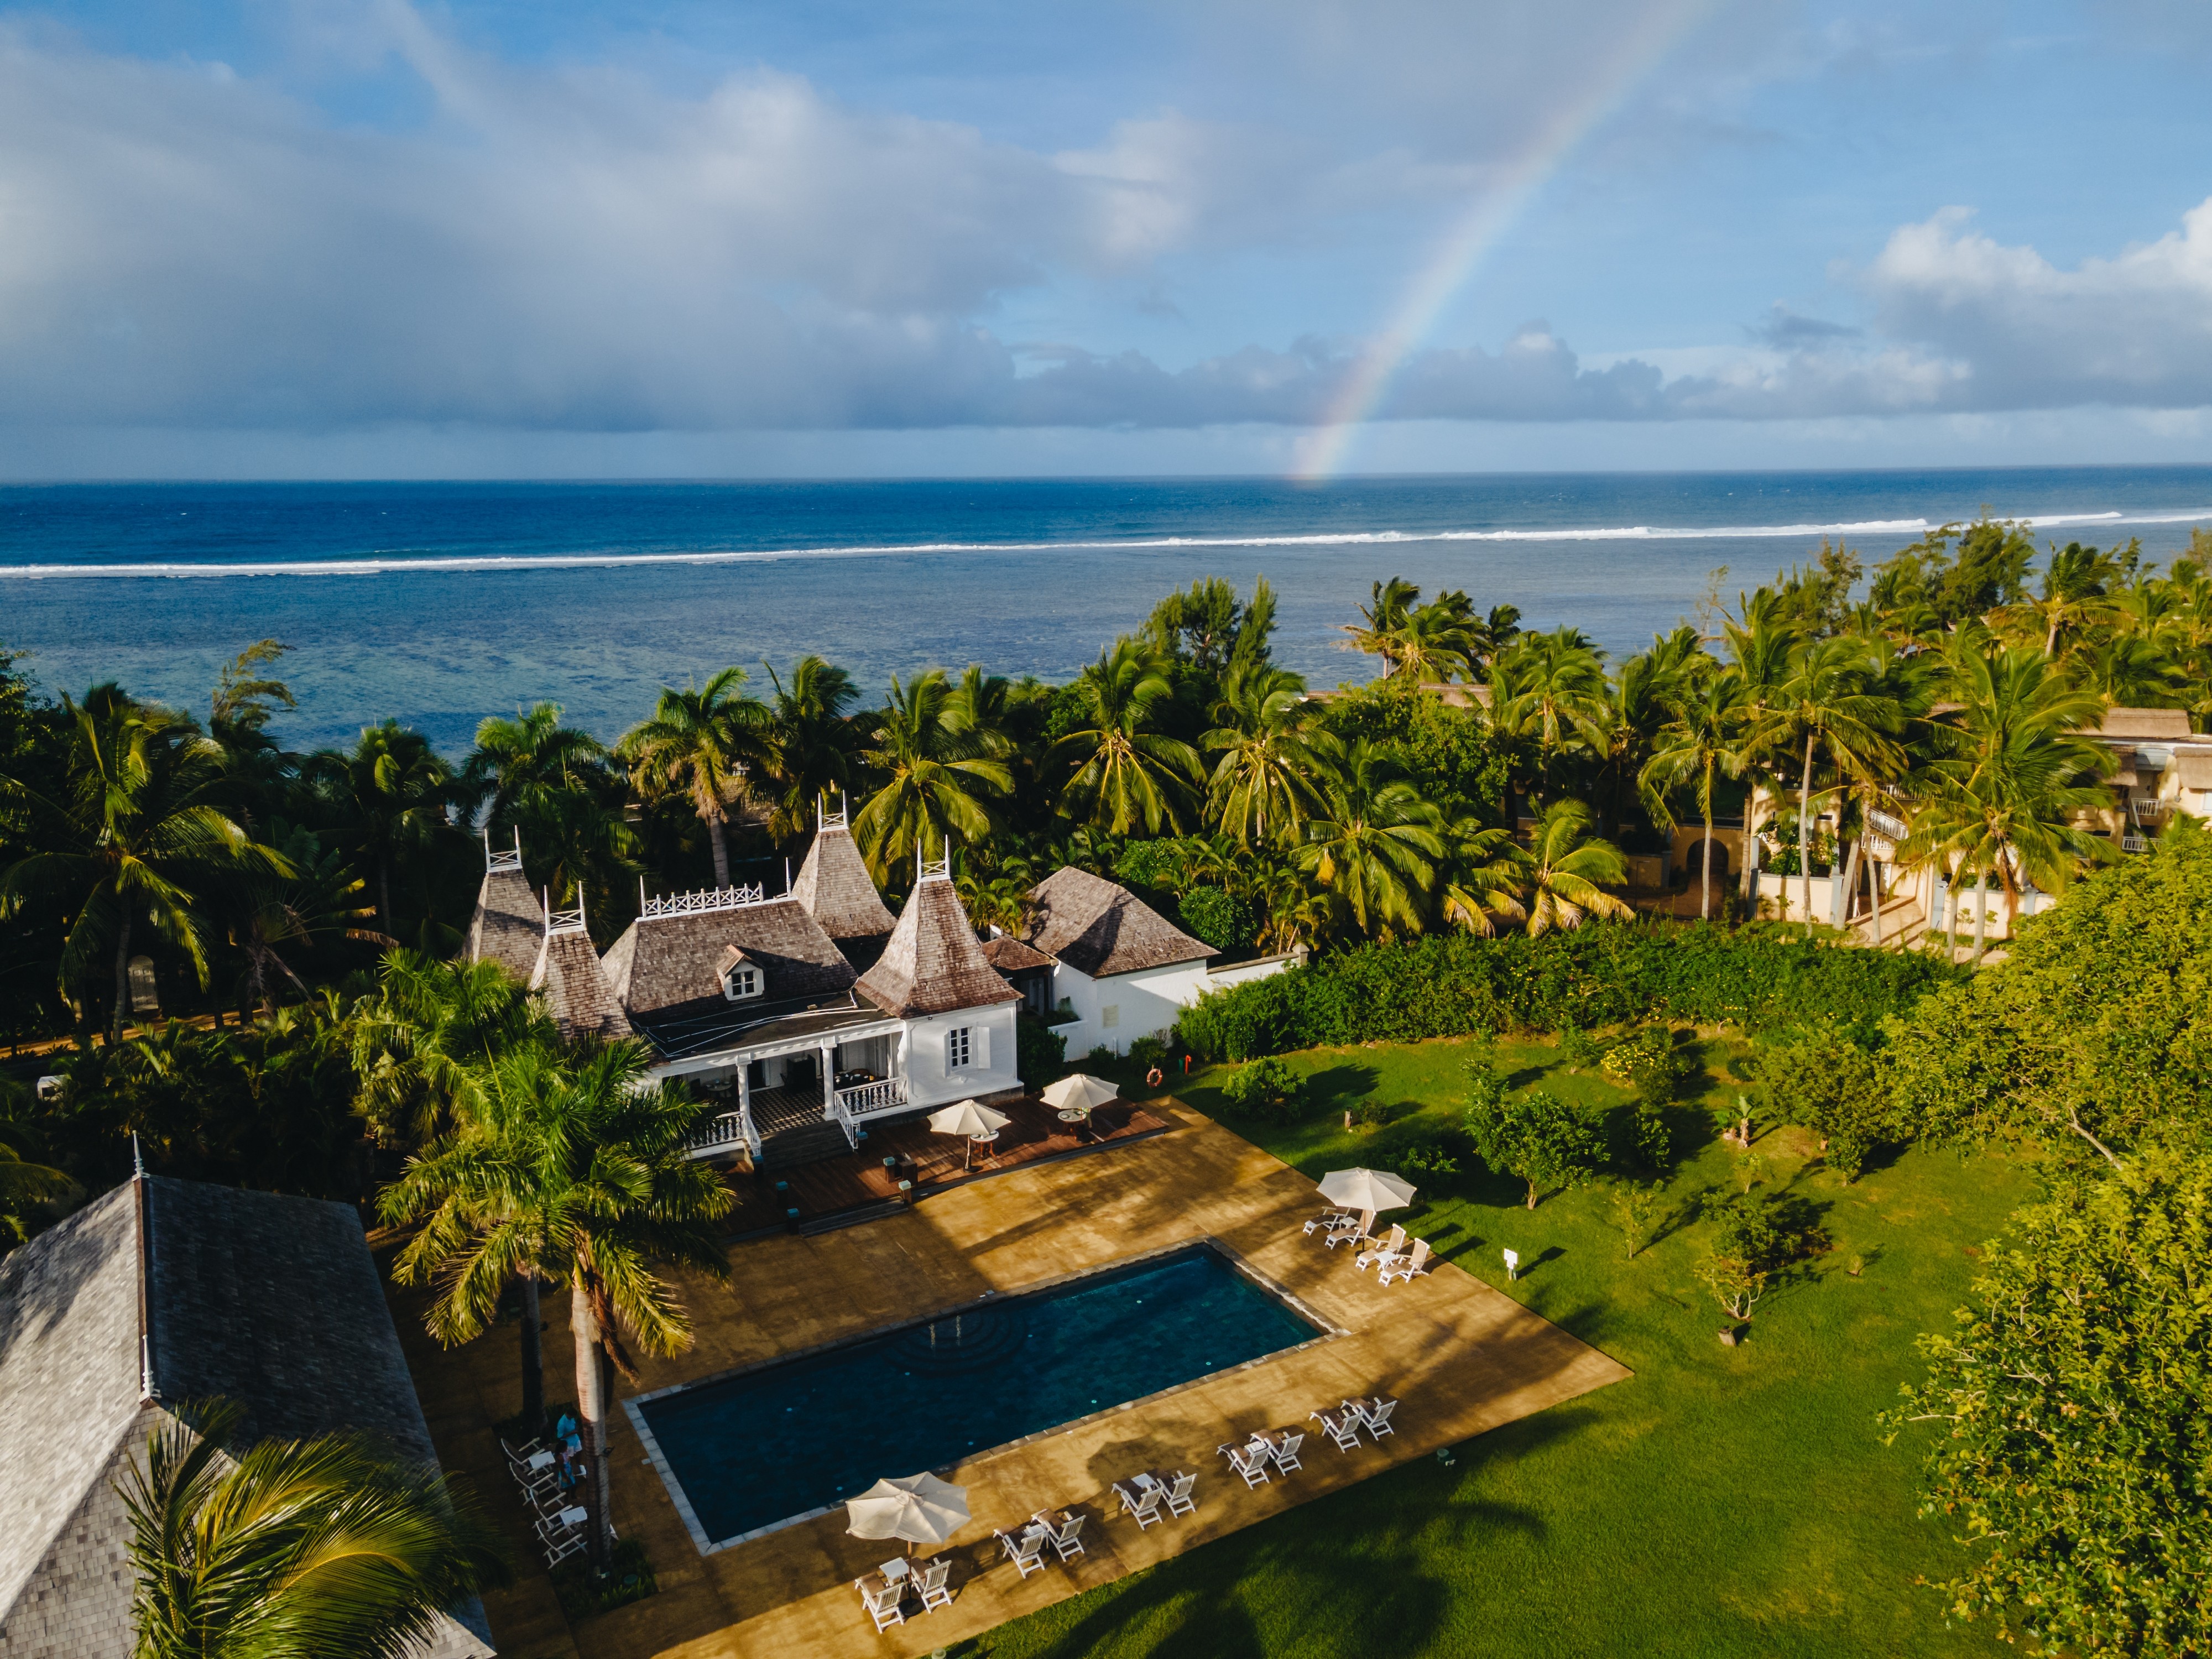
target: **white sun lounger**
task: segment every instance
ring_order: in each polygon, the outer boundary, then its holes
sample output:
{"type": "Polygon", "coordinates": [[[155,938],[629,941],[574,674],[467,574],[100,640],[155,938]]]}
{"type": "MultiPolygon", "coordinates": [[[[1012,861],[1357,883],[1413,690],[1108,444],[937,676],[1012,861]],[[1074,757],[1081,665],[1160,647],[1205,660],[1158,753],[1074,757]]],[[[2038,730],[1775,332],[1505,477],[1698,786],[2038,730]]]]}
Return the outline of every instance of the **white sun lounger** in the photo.
{"type": "Polygon", "coordinates": [[[1403,1226],[1394,1224],[1386,1241],[1372,1249],[1359,1254],[1355,1265],[1362,1269],[1379,1261],[1387,1267],[1402,1253],[1407,1237],[1403,1226]]]}
{"type": "Polygon", "coordinates": [[[1271,1446],[1271,1455],[1278,1469],[1285,1473],[1303,1468],[1297,1454],[1304,1437],[1303,1431],[1289,1431],[1271,1446]]]}
{"type": "Polygon", "coordinates": [[[1217,1454],[1227,1456],[1234,1471],[1243,1478],[1249,1489],[1269,1482],[1267,1450],[1264,1441],[1242,1447],[1231,1443],[1221,1444],[1217,1454]]]}
{"type": "Polygon", "coordinates": [[[1352,1217],[1331,1226],[1324,1237],[1324,1243],[1332,1249],[1340,1243],[1362,1241],[1364,1237],[1358,1217],[1352,1217]]]}
{"type": "Polygon", "coordinates": [[[1431,1252],[1427,1241],[1416,1239],[1411,1251],[1405,1255],[1383,1263],[1377,1281],[1387,1285],[1395,1278],[1407,1281],[1417,1274],[1425,1276],[1428,1272],[1427,1263],[1431,1252]]]}
{"type": "Polygon", "coordinates": [[[902,1595],[906,1582],[903,1577],[890,1582],[878,1590],[871,1591],[865,1577],[854,1580],[854,1587],[860,1592],[865,1609],[870,1615],[878,1633],[893,1625],[903,1625],[902,1595]]]}
{"type": "Polygon", "coordinates": [[[1157,1484],[1148,1484],[1140,1487],[1116,1481],[1112,1487],[1121,1504],[1121,1514],[1137,1518],[1140,1529],[1163,1518],[1158,1512],[1164,1489],[1157,1484]]]}
{"type": "Polygon", "coordinates": [[[1360,1443],[1358,1437],[1359,1418],[1349,1411],[1329,1412],[1318,1411],[1310,1414],[1312,1419],[1320,1423],[1324,1431],[1340,1450],[1347,1451],[1358,1449],[1360,1443]]]}
{"type": "Polygon", "coordinates": [[[948,1559],[939,1559],[927,1563],[913,1579],[922,1604],[921,1611],[925,1613],[939,1607],[950,1605],[954,1598],[946,1585],[951,1565],[948,1559]]]}
{"type": "Polygon", "coordinates": [[[1398,1403],[1396,1400],[1382,1400],[1376,1403],[1347,1401],[1343,1402],[1344,1409],[1359,1426],[1364,1426],[1377,1441],[1384,1436],[1395,1433],[1389,1420],[1398,1403]]]}
{"type": "Polygon", "coordinates": [[[1170,1514],[1177,1517],[1194,1512],[1196,1506],[1191,1495],[1197,1479],[1196,1474],[1178,1472],[1173,1486],[1166,1493],[1165,1503],[1170,1514]]]}
{"type": "Polygon", "coordinates": [[[1048,1511],[1039,1511],[1033,1518],[1034,1524],[1045,1528],[1047,1541],[1050,1542],[1063,1563],[1085,1552],[1079,1535],[1086,1516],[1080,1513],[1071,1514],[1064,1528],[1055,1529],[1047,1517],[1048,1511]]]}
{"type": "Polygon", "coordinates": [[[1316,1218],[1309,1220],[1304,1224],[1304,1233],[1310,1237],[1317,1231],[1333,1230],[1357,1220],[1356,1216],[1340,1210],[1331,1210],[1316,1218]]]}
{"type": "Polygon", "coordinates": [[[1042,1570],[1041,1550],[1048,1537],[1047,1530],[1032,1523],[1018,1536],[1001,1531],[994,1534],[1007,1555],[1016,1565],[1021,1577],[1025,1578],[1031,1571],[1042,1570]]]}

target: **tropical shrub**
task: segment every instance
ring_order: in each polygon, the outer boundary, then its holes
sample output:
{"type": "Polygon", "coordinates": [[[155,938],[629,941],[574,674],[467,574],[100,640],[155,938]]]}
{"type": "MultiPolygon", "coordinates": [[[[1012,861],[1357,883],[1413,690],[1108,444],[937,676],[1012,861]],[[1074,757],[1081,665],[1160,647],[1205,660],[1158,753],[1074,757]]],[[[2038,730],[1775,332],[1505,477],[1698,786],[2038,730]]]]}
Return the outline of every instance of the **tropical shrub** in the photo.
{"type": "Polygon", "coordinates": [[[1158,1035],[1148,1035],[1133,1039],[1128,1046],[1128,1059],[1136,1065],[1148,1069],[1163,1065],[1168,1055],[1168,1046],[1158,1035]]]}
{"type": "Polygon", "coordinates": [[[1437,1141],[1422,1141],[1409,1146],[1397,1154],[1395,1163],[1398,1172],[1407,1176],[1427,1176],[1431,1183],[1456,1176],[1459,1172],[1458,1164],[1447,1148],[1437,1141]]]}
{"type": "Polygon", "coordinates": [[[1586,1030],[1570,1016],[1559,1027],[1556,1034],[1560,1052],[1574,1071],[1601,1063],[1607,1052],[1604,1042],[1594,1032],[1586,1030]]]}
{"type": "Polygon", "coordinates": [[[1605,1051],[1601,1064],[1605,1074],[1634,1091],[1640,1107],[1651,1112],[1674,1101],[1680,1084],[1691,1069],[1690,1059],[1678,1049],[1673,1032],[1663,1025],[1648,1025],[1605,1051]]]}
{"type": "Polygon", "coordinates": [[[1594,1176],[1604,1154],[1603,1135],[1597,1123],[1589,1115],[1545,1091],[1533,1091],[1519,1098],[1510,1098],[1493,1067],[1471,1067],[1469,1103],[1463,1123],[1485,1163],[1498,1172],[1510,1175],[1527,1183],[1526,1207],[1535,1209],[1543,1190],[1581,1184],[1594,1176]]]}
{"type": "Polygon", "coordinates": [[[1838,1028],[1820,1025],[1785,1042],[1760,1048],[1752,1065],[1775,1117],[1815,1130],[1825,1138],[1826,1164],[1849,1181],[1856,1179],[1876,1146],[1900,1143],[1911,1138],[1891,1100],[1875,1054],[1838,1028]]]}
{"type": "Polygon", "coordinates": [[[1671,1019],[1703,1025],[1730,1021],[1756,1031],[1814,1019],[1874,1034],[1883,1018],[1908,1013],[1928,992],[1967,976],[1926,956],[1850,948],[1804,939],[1799,929],[1755,926],[1735,931],[1694,924],[1589,927],[1532,939],[1519,933],[1486,939],[1461,934],[1366,945],[1206,996],[1182,1017],[1182,1030],[1197,1054],[1234,1060],[1309,1047],[1412,1041],[1512,1030],[1547,1032],[1671,1019]]]}
{"type": "Polygon", "coordinates": [[[1304,1101],[1304,1080],[1283,1060],[1269,1057],[1256,1060],[1233,1072],[1221,1085],[1222,1095],[1233,1110],[1240,1115],[1285,1123],[1295,1118],[1304,1101]]]}
{"type": "Polygon", "coordinates": [[[1242,898],[1216,888],[1196,888],[1182,895],[1179,906],[1183,927],[1194,937],[1222,951],[1239,951],[1250,949],[1256,937],[1256,924],[1250,906],[1242,898]]]}
{"type": "Polygon", "coordinates": [[[1018,1073],[1024,1084],[1033,1088],[1055,1080],[1066,1071],[1066,1037],[1025,1012],[1017,1018],[1017,1057],[1018,1073]]]}

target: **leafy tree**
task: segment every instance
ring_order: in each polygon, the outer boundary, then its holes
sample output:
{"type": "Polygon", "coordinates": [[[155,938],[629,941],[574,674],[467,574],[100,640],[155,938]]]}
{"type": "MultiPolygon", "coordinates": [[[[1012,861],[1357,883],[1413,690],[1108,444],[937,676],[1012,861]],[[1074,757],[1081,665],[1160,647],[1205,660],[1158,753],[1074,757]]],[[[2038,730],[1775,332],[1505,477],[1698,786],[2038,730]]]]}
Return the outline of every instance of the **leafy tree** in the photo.
{"type": "Polygon", "coordinates": [[[1528,932],[1535,937],[1553,928],[1577,929],[1589,915],[1623,920],[1634,915],[1631,905],[1603,890],[1600,884],[1618,884],[1626,878],[1626,861],[1613,843],[1588,835],[1590,810],[1579,801],[1566,799],[1547,805],[1534,830],[1528,860],[1529,892],[1528,932]]]}
{"type": "Polygon", "coordinates": [[[856,756],[866,727],[851,714],[860,693],[848,672],[811,653],[797,659],[787,687],[773,668],[767,669],[775,690],[769,702],[771,744],[766,770],[775,804],[768,830],[778,842],[789,847],[805,840],[825,796],[851,790],[857,781],[856,756]]]}
{"type": "Polygon", "coordinates": [[[345,840],[374,871],[377,884],[376,912],[380,932],[394,936],[399,932],[391,895],[394,866],[403,855],[428,847],[449,823],[449,809],[459,797],[459,785],[451,769],[422,734],[389,720],[364,728],[350,752],[321,751],[309,762],[307,775],[336,812],[345,840]]]}
{"type": "Polygon", "coordinates": [[[1182,924],[1195,937],[1218,950],[1233,951],[1249,949],[1255,938],[1255,925],[1249,908],[1241,897],[1217,888],[1200,887],[1184,893],[1178,907],[1182,924]]]}
{"type": "Polygon", "coordinates": [[[1192,667],[1206,683],[1220,681],[1237,665],[1258,670],[1268,665],[1269,639],[1274,629],[1275,595],[1263,576],[1257,580],[1250,605],[1240,604],[1233,584],[1215,576],[1195,580],[1186,592],[1172,592],[1158,604],[1140,631],[1141,639],[1160,654],[1192,667]]]}
{"type": "Polygon", "coordinates": [[[952,690],[943,670],[930,669],[902,684],[894,675],[888,702],[878,719],[861,763],[883,781],[861,809],[853,830],[879,882],[911,860],[918,849],[948,849],[955,840],[972,845],[988,839],[994,823],[982,795],[1002,794],[1012,786],[1006,763],[989,753],[985,741],[952,707],[952,690]]]}
{"type": "Polygon", "coordinates": [[[771,711],[744,691],[747,674],[734,665],[716,672],[703,687],[661,690],[653,717],[626,732],[614,752],[632,769],[633,783],[648,798],[658,789],[678,790],[687,798],[708,833],[717,890],[731,885],[726,826],[730,809],[745,792],[748,775],[767,775],[774,751],[771,711]]]}
{"type": "Polygon", "coordinates": [[[1849,1182],[1856,1179],[1875,1147],[1911,1139],[1910,1131],[1899,1122],[1875,1055],[1833,1024],[1820,1024],[1757,1051],[1753,1071],[1774,1112],[1782,1120],[1814,1129],[1824,1137],[1826,1164],[1849,1182]]]}
{"type": "Polygon", "coordinates": [[[387,1222],[422,1224],[392,1267],[399,1282],[438,1286],[428,1323],[432,1334],[447,1346],[472,1340],[489,1325],[507,1284],[568,1285],[576,1358],[580,1417],[592,1475],[592,1561],[605,1568],[608,1515],[607,1365],[636,1381],[622,1333],[650,1353],[666,1356],[690,1346],[691,1326],[675,1285],[654,1270],[667,1263],[720,1278],[727,1271],[717,1223],[735,1200],[709,1166],[687,1157],[687,1142],[712,1110],[672,1087],[647,1084],[651,1054],[641,1042],[628,1042],[562,1054],[534,1042],[497,1054],[476,1118],[415,1158],[379,1202],[387,1222]]]}
{"type": "Polygon", "coordinates": [[[1504,824],[1514,743],[1494,731],[1480,708],[1448,703],[1438,691],[1401,679],[1382,679],[1366,686],[1340,690],[1321,706],[1323,727],[1346,746],[1363,739],[1391,746],[1402,756],[1408,775],[1419,780],[1423,794],[1449,822],[1504,824]]]}
{"type": "Polygon", "coordinates": [[[1075,768],[1061,789],[1060,812],[1122,836],[1141,826],[1149,833],[1177,833],[1182,823],[1177,804],[1203,769],[1200,757],[1192,745],[1158,732],[1156,720],[1174,690],[1158,655],[1138,641],[1125,637],[1079,674],[1074,688],[1085,724],[1065,735],[1054,745],[1053,759],[1075,768]]]}
{"type": "Polygon", "coordinates": [[[2212,1468],[2212,1304],[2204,1293],[2204,1264],[2212,1259],[2212,1168],[2199,1153],[2160,1146],[2109,1178],[2066,1182],[2051,1200],[2019,1211],[2008,1238],[1990,1246],[1956,1332],[1922,1337],[1927,1380],[1902,1387],[1900,1403],[1880,1419],[1889,1440],[1932,1426],[1921,1482],[1923,1518],[1941,1517],[1973,1558],[1960,1576],[1936,1585],[1953,1616],[1994,1620],[1998,1636],[2040,1653],[2125,1657],[2197,1655],[2211,1649],[2212,1502],[2208,1502],[2207,1470],[2212,1468]]]}
{"type": "Polygon", "coordinates": [[[1879,611],[1909,618],[1913,635],[1930,639],[2020,601],[2036,550],[2024,524],[1983,518],[1969,525],[1947,524],[1875,568],[1871,599],[1879,611]]]}
{"type": "Polygon", "coordinates": [[[1402,775],[1400,757],[1389,750],[1362,741],[1348,750],[1342,770],[1327,781],[1322,810],[1307,823],[1307,841],[1296,850],[1296,861],[1344,907],[1363,933],[1394,927],[1419,932],[1424,901],[1445,850],[1435,810],[1402,775]]]}
{"type": "Polygon", "coordinates": [[[1232,1072],[1221,1085],[1224,1100],[1238,1114],[1278,1122],[1287,1122],[1296,1118],[1304,1103],[1304,1079],[1282,1060],[1266,1056],[1250,1062],[1232,1072]]]}
{"type": "Polygon", "coordinates": [[[1582,1184],[1594,1176],[1604,1158],[1603,1134],[1596,1123],[1582,1111],[1544,1091],[1534,1091],[1516,1099],[1508,1097],[1495,1068],[1480,1062],[1470,1066],[1470,1103],[1463,1121],[1481,1157],[1491,1168],[1527,1182],[1527,1208],[1536,1208],[1542,1190],[1582,1184]]]}
{"type": "Polygon", "coordinates": [[[490,717],[481,723],[460,782],[459,795],[473,811],[484,811],[486,824],[495,836],[516,825],[529,832],[531,822],[561,796],[598,788],[606,781],[607,750],[589,732],[561,725],[562,708],[555,702],[543,701],[514,719],[490,717]]]}
{"type": "Polygon", "coordinates": [[[1218,755],[1209,780],[1208,806],[1213,823],[1222,831],[1247,842],[1293,842],[1319,799],[1319,780],[1328,775],[1341,753],[1334,739],[1317,726],[1313,706],[1304,700],[1304,681],[1292,673],[1262,665],[1230,673],[1215,708],[1217,725],[1202,738],[1201,747],[1218,755]]]}
{"type": "Polygon", "coordinates": [[[58,965],[61,988],[67,996],[94,973],[100,953],[112,951],[112,1007],[107,1035],[111,1045],[120,1042],[129,1007],[128,967],[139,918],[186,959],[204,988],[210,980],[203,899],[214,883],[249,871],[289,876],[292,868],[279,854],[257,843],[216,803],[225,784],[221,750],[179,714],[133,701],[111,683],[93,687],[82,706],[63,699],[71,739],[62,793],[51,795],[36,786],[44,780],[9,779],[13,790],[43,822],[42,849],[21,857],[0,876],[0,915],[11,914],[32,891],[65,891],[76,908],[58,965]]]}
{"type": "Polygon", "coordinates": [[[495,962],[438,959],[407,950],[393,950],[382,961],[379,993],[354,1009],[346,1030],[358,1088],[356,1109],[385,1145],[428,1142],[484,1116],[496,1057],[514,1048],[556,1042],[555,1030],[544,1004],[495,962]]]}
{"type": "Polygon", "coordinates": [[[289,878],[262,869],[248,869],[226,884],[231,941],[246,959],[246,997],[275,1017],[279,976],[303,997],[311,994],[310,986],[285,955],[332,938],[392,947],[398,942],[385,933],[361,925],[376,915],[373,908],[360,902],[365,884],[345,867],[337,851],[325,851],[313,831],[276,819],[270,824],[270,842],[293,871],[289,878]]]}
{"type": "Polygon", "coordinates": [[[1615,1224],[1623,1235],[1626,1259],[1632,1260],[1650,1243],[1666,1205],[1661,1184],[1622,1181],[1613,1185],[1610,1201],[1615,1224]]]}
{"type": "Polygon", "coordinates": [[[130,1517],[136,1659],[288,1659],[311,1654],[393,1659],[420,1650],[441,1614],[474,1593],[507,1581],[493,1528],[456,1497],[435,1469],[404,1462],[368,1436],[344,1434],[237,1446],[243,1413],[226,1401],[185,1408],[186,1423],[166,1419],[149,1434],[144,1465],[135,1460],[118,1486],[130,1517]]]}
{"type": "Polygon", "coordinates": [[[1541,799],[1549,800],[1553,758],[1571,746],[1601,754],[1607,749],[1610,706],[1601,655],[1577,629],[1564,627],[1548,633],[1524,633],[1495,659],[1492,674],[1492,721],[1501,732],[1534,742],[1540,759],[1534,793],[1541,799]]]}
{"type": "Polygon", "coordinates": [[[1748,1320],[1753,1305],[1768,1291],[1775,1272],[1786,1261],[1790,1241],[1777,1222],[1774,1204],[1766,1194],[1747,1190],[1708,1201],[1705,1213],[1714,1227],[1697,1273],[1731,1319],[1748,1320]]]}

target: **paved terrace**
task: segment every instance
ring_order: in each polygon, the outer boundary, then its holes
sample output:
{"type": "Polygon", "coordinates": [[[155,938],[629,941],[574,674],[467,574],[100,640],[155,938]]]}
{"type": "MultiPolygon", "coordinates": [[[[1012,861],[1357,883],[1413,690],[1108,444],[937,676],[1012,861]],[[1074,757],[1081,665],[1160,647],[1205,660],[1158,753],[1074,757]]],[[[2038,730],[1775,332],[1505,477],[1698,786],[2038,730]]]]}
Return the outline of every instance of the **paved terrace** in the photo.
{"type": "MultiPolygon", "coordinates": [[[[1452,1265],[1387,1290],[1299,1229],[1320,1206],[1310,1180],[1203,1116],[1169,1102],[1153,1104],[1169,1133],[953,1188],[893,1218],[823,1235],[762,1238],[734,1249],[730,1285],[690,1287],[699,1340],[692,1352],[646,1367],[646,1389],[659,1389],[1209,1235],[1348,1333],[939,1472],[967,1486],[974,1522],[952,1540],[954,1604],[876,1635],[850,1582],[902,1547],[846,1536],[841,1513],[701,1557],[623,1411],[614,1413],[613,1510],[621,1534],[644,1540],[661,1586],[656,1596],[568,1629],[541,1567],[523,1566],[516,1587],[486,1598],[496,1641],[505,1659],[768,1656],[781,1659],[922,1654],[1175,1555],[1289,1508],[1630,1375],[1626,1369],[1452,1265]],[[1214,1448],[1258,1429],[1303,1425],[1310,1410],[1376,1389],[1400,1399],[1395,1437],[1342,1454],[1316,1434],[1305,1443],[1304,1471],[1247,1492],[1214,1448]],[[990,1537],[1048,1505],[1085,1509],[1086,1555],[1021,1580],[990,1537]],[[1161,1465],[1198,1472],[1196,1515],[1146,1528],[1109,1515],[1109,1482],[1161,1465]]],[[[515,1559],[526,1562],[529,1533],[489,1425],[517,1408],[516,1346],[512,1323],[450,1355],[429,1344],[411,1297],[398,1320],[439,1451],[509,1524],[515,1559]]],[[[546,1298],[548,1393],[562,1398],[570,1350],[563,1301],[546,1298]]]]}

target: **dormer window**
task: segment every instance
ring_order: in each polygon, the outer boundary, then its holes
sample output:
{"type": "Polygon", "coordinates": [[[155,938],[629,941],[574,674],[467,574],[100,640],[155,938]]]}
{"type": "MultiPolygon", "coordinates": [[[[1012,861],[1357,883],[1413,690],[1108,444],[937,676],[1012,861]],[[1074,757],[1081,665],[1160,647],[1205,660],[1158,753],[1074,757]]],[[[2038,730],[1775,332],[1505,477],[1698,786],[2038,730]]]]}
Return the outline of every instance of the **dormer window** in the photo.
{"type": "Polygon", "coordinates": [[[732,945],[725,952],[718,969],[718,976],[723,995],[726,1000],[734,1002],[760,998],[765,991],[765,976],[758,966],[749,960],[742,951],[732,945]]]}

